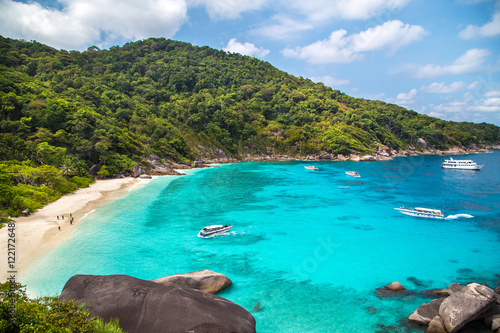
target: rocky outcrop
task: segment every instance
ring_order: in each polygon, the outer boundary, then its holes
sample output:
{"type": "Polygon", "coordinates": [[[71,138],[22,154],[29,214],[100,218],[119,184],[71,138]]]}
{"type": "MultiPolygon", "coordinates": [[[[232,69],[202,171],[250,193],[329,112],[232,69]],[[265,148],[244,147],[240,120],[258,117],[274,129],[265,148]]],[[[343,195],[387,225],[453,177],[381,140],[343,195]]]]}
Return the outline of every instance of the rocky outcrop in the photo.
{"type": "Polygon", "coordinates": [[[180,173],[174,170],[171,162],[167,161],[168,162],[161,162],[161,160],[156,155],[152,155],[146,158],[146,159],[149,164],[150,168],[149,172],[147,172],[148,174],[153,175],[180,175],[180,173]]]}
{"type": "MultiPolygon", "coordinates": [[[[199,144],[195,149],[198,153],[200,157],[200,160],[206,164],[215,163],[227,163],[236,161],[236,159],[228,157],[226,153],[222,149],[218,148],[207,148],[199,144]]],[[[268,150],[268,154],[270,155],[274,154],[274,148],[269,147],[272,150],[268,150]]]]}
{"type": "Polygon", "coordinates": [[[166,286],[174,284],[188,287],[210,293],[214,294],[223,289],[231,285],[232,281],[228,277],[223,274],[215,272],[208,270],[202,270],[183,274],[179,274],[168,276],[153,280],[152,281],[166,286]]]}
{"type": "Polygon", "coordinates": [[[207,293],[178,285],[165,286],[151,281],[147,281],[124,275],[110,275],[106,276],[86,275],[76,275],[68,280],[59,298],[63,301],[74,299],[78,305],[85,304],[92,317],[98,316],[107,321],[113,318],[117,318],[122,329],[129,333],[184,332],[256,332],[255,319],[250,313],[240,306],[223,298],[207,293]]]}
{"type": "Polygon", "coordinates": [[[430,322],[425,332],[428,333],[447,333],[443,322],[440,316],[435,316],[430,322]]]}
{"type": "Polygon", "coordinates": [[[360,156],[356,154],[352,154],[349,156],[349,160],[352,161],[360,161],[360,156]]]}
{"type": "Polygon", "coordinates": [[[426,150],[428,147],[428,145],[426,141],[422,138],[418,138],[417,141],[417,145],[422,149],[426,150]]]}
{"type": "Polygon", "coordinates": [[[467,323],[476,319],[491,308],[496,301],[496,296],[494,290],[482,285],[475,283],[471,283],[461,290],[454,293],[443,301],[439,309],[439,315],[443,321],[445,327],[448,332],[453,333],[458,331],[467,323]]]}
{"type": "Polygon", "coordinates": [[[430,301],[430,302],[422,305],[411,314],[408,319],[411,322],[422,325],[427,325],[431,322],[433,318],[439,315],[439,309],[441,305],[445,298],[441,298],[430,301]]]}
{"type": "Polygon", "coordinates": [[[93,176],[91,177],[96,178],[98,177],[98,172],[100,171],[100,167],[96,165],[94,165],[89,169],[89,173],[93,176]]]}
{"type": "Polygon", "coordinates": [[[364,156],[360,157],[360,161],[375,161],[378,159],[375,156],[367,154],[368,155],[362,155],[364,156]]]}
{"type": "Polygon", "coordinates": [[[142,174],[145,174],[146,172],[144,168],[138,163],[132,167],[130,171],[132,176],[134,177],[138,177],[142,174]]]}
{"type": "Polygon", "coordinates": [[[410,315],[408,319],[411,322],[423,325],[429,325],[426,332],[440,332],[452,333],[457,332],[467,324],[472,321],[479,319],[483,319],[485,324],[495,331],[500,327],[500,305],[495,303],[500,301],[500,297],[495,291],[487,286],[476,283],[471,283],[466,286],[456,283],[449,285],[449,290],[450,296],[434,300],[421,306],[410,315]]]}

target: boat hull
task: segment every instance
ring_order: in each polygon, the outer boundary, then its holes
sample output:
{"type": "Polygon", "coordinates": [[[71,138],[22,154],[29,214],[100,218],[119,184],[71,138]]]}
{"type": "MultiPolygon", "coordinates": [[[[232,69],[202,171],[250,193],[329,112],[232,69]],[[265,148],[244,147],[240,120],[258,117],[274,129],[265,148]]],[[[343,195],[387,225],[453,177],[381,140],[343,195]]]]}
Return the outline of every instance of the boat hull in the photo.
{"type": "Polygon", "coordinates": [[[216,235],[224,233],[232,228],[232,226],[227,226],[220,229],[211,231],[206,231],[205,233],[202,229],[198,234],[198,237],[203,238],[210,238],[216,236],[216,235]]]}
{"type": "Polygon", "coordinates": [[[483,166],[457,166],[453,165],[447,166],[449,165],[443,165],[442,168],[445,169],[449,169],[466,170],[470,170],[477,171],[481,170],[481,167],[483,166]]]}
{"type": "Polygon", "coordinates": [[[413,210],[397,208],[393,208],[396,210],[397,210],[403,214],[416,217],[430,218],[439,219],[443,219],[446,217],[445,216],[441,214],[441,215],[423,212],[413,210]]]}
{"type": "Polygon", "coordinates": [[[344,172],[348,175],[354,177],[360,177],[360,176],[357,172],[351,171],[346,171],[348,172],[344,172]]]}

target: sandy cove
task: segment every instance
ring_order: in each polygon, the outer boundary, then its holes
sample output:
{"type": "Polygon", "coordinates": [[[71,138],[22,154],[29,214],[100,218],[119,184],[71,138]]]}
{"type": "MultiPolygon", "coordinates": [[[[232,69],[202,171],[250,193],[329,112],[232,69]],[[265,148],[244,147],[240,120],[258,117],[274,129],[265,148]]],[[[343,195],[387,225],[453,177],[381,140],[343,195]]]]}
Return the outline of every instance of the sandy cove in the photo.
{"type": "Polygon", "coordinates": [[[9,271],[15,271],[16,281],[23,282],[18,280],[19,274],[29,266],[36,258],[45,254],[70,237],[74,231],[73,227],[79,224],[82,217],[86,214],[108,202],[122,197],[129,191],[144,181],[131,177],[107,180],[98,180],[87,188],[80,189],[70,194],[66,195],[51,203],[27,217],[14,218],[15,224],[15,268],[11,269],[8,265],[8,245],[9,233],[7,225],[0,229],[0,275],[1,282],[5,282],[10,275],[9,271]],[[70,224],[71,216],[75,220],[70,224]]]}

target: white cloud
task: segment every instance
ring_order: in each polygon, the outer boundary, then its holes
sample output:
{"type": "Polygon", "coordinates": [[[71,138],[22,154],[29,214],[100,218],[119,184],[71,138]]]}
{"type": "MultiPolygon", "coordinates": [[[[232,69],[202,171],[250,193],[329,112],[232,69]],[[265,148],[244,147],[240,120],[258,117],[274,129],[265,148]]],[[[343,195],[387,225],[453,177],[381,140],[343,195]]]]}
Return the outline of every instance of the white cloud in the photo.
{"type": "Polygon", "coordinates": [[[360,52],[367,51],[389,47],[394,51],[403,46],[421,39],[427,32],[420,26],[405,24],[398,20],[392,20],[378,26],[370,28],[358,34],[352,35],[353,43],[353,47],[360,52]]]}
{"type": "Polygon", "coordinates": [[[398,20],[394,20],[375,27],[370,28],[357,34],[347,35],[347,31],[342,29],[332,32],[328,39],[318,41],[303,47],[298,47],[294,49],[287,48],[282,51],[284,56],[307,60],[308,62],[317,64],[336,63],[350,63],[359,60],[363,58],[363,52],[388,48],[394,51],[402,46],[421,39],[426,32],[422,27],[405,24],[398,20]]]}
{"type": "Polygon", "coordinates": [[[211,19],[216,21],[223,19],[235,19],[239,17],[241,13],[248,11],[258,10],[267,4],[268,0],[253,0],[249,1],[233,0],[187,0],[192,5],[204,5],[211,19]]]}
{"type": "Polygon", "coordinates": [[[462,39],[470,39],[484,37],[492,37],[500,35],[500,11],[496,11],[491,20],[483,25],[482,26],[472,25],[467,26],[467,28],[460,32],[459,35],[462,39]]]}
{"type": "Polygon", "coordinates": [[[468,85],[467,88],[469,90],[473,90],[480,86],[482,84],[478,81],[474,81],[474,82],[468,85]]]}
{"type": "Polygon", "coordinates": [[[73,49],[81,50],[95,44],[107,47],[123,41],[136,40],[151,37],[172,37],[187,19],[187,7],[184,0],[146,0],[139,2],[132,0],[61,0],[62,10],[44,8],[35,2],[23,3],[7,0],[1,0],[0,23],[0,29],[3,35],[18,39],[36,40],[56,48],[73,49]]]}
{"type": "Polygon", "coordinates": [[[376,21],[380,23],[382,18],[387,20],[393,17],[392,11],[397,10],[405,6],[413,0],[316,0],[312,1],[296,0],[279,0],[280,13],[271,17],[271,21],[254,30],[253,32],[265,37],[278,40],[283,39],[290,39],[297,36],[298,33],[326,24],[330,24],[332,20],[345,19],[353,19],[364,20],[376,17],[376,21]]]}
{"type": "Polygon", "coordinates": [[[489,91],[483,96],[479,96],[470,92],[465,93],[464,95],[460,97],[441,104],[431,104],[427,107],[423,108],[424,113],[443,119],[447,119],[457,121],[468,121],[494,123],[498,123],[500,120],[500,90],[497,86],[496,89],[489,91]]]}
{"type": "Polygon", "coordinates": [[[399,105],[406,106],[414,103],[416,99],[414,99],[418,92],[417,89],[413,89],[406,93],[400,93],[394,98],[388,98],[388,102],[391,103],[399,105]]]}
{"type": "Polygon", "coordinates": [[[412,0],[317,0],[313,1],[293,0],[288,0],[286,3],[293,11],[302,13],[308,17],[310,21],[322,20],[326,20],[334,18],[353,19],[368,19],[375,16],[384,13],[386,17],[390,17],[393,10],[399,9],[407,5],[412,0]]]}
{"type": "Polygon", "coordinates": [[[253,56],[261,58],[266,56],[270,51],[267,49],[262,48],[258,48],[252,43],[244,42],[246,43],[241,43],[236,40],[236,38],[232,38],[228,43],[226,47],[222,50],[229,52],[239,53],[243,55],[253,56]]]}
{"type": "Polygon", "coordinates": [[[444,94],[453,93],[460,90],[464,88],[465,84],[464,82],[458,81],[454,82],[447,85],[445,83],[441,82],[442,83],[435,82],[431,84],[428,86],[422,87],[421,90],[432,93],[444,94]]]}
{"type": "MultiPolygon", "coordinates": [[[[484,94],[485,97],[500,97],[500,90],[496,90],[494,89],[492,90],[486,91],[484,94]]],[[[500,89],[499,87],[496,87],[496,89],[500,89]]]]}
{"type": "Polygon", "coordinates": [[[481,66],[485,60],[485,58],[491,54],[490,50],[484,49],[469,49],[465,54],[461,56],[455,61],[450,65],[445,65],[443,66],[431,64],[423,66],[417,69],[414,75],[417,78],[424,78],[441,76],[446,75],[450,75],[473,73],[480,69],[481,66]]]}
{"type": "Polygon", "coordinates": [[[329,75],[325,75],[327,76],[315,77],[310,77],[310,79],[314,82],[321,82],[328,86],[334,87],[344,85],[350,85],[352,81],[345,79],[341,79],[335,78],[329,75]]]}
{"type": "Polygon", "coordinates": [[[492,89],[484,92],[484,98],[475,101],[474,105],[473,110],[485,112],[500,112],[500,87],[496,86],[491,88],[492,89]]]}
{"type": "Polygon", "coordinates": [[[293,19],[285,15],[281,14],[273,15],[273,19],[276,23],[265,25],[253,30],[253,33],[271,39],[279,40],[296,38],[298,33],[304,31],[313,29],[314,25],[310,23],[300,20],[293,19]]]}

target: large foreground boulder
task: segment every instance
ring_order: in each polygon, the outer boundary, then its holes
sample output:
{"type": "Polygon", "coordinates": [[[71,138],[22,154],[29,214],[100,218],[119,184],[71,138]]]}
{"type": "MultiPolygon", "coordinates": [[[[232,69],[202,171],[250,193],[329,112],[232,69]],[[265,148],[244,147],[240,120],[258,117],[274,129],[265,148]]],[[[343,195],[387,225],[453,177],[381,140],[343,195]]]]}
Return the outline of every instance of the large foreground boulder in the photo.
{"type": "Polygon", "coordinates": [[[200,271],[196,271],[183,274],[179,274],[168,276],[153,280],[151,281],[165,285],[170,285],[175,284],[184,286],[214,294],[232,284],[232,281],[228,277],[223,274],[215,272],[208,270],[204,270],[200,271]]]}
{"type": "Polygon", "coordinates": [[[453,293],[442,302],[439,311],[439,315],[443,321],[447,331],[452,333],[458,331],[467,323],[476,319],[481,315],[489,310],[496,303],[496,296],[494,290],[486,286],[475,283],[471,283],[459,291],[453,293]]]}
{"type": "Polygon", "coordinates": [[[124,275],[110,275],[106,276],[92,275],[76,275],[68,280],[59,298],[62,302],[73,298],[77,304],[86,304],[91,316],[98,316],[106,320],[117,318],[122,329],[129,333],[182,332],[202,332],[206,333],[219,332],[255,332],[255,319],[250,313],[240,306],[225,299],[208,293],[177,285],[164,286],[155,282],[143,280],[124,275]]]}
{"type": "Polygon", "coordinates": [[[496,332],[500,327],[500,304],[496,304],[496,302],[500,303],[500,297],[494,290],[487,286],[476,283],[471,283],[466,286],[456,283],[449,285],[447,296],[443,291],[443,297],[422,305],[408,317],[409,322],[428,326],[426,333],[439,333],[443,332],[450,333],[458,332],[469,323],[474,321],[483,320],[486,327],[491,327],[492,331],[496,332]]]}

